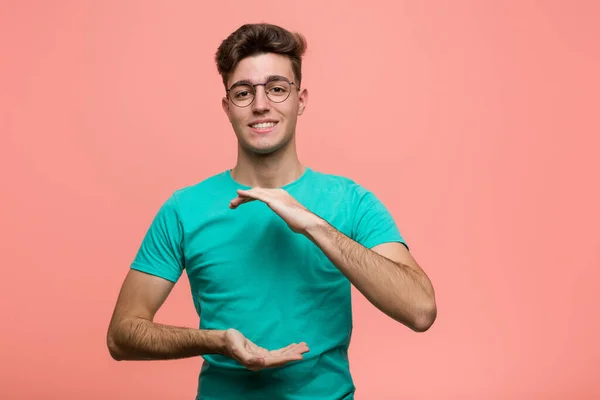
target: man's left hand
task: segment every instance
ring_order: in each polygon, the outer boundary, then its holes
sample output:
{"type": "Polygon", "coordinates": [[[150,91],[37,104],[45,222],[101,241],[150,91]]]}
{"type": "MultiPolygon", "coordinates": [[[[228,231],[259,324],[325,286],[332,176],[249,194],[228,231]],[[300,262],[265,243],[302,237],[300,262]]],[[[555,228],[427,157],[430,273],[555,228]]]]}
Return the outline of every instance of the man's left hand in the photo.
{"type": "Polygon", "coordinates": [[[320,222],[320,218],[311,212],[290,195],[285,189],[269,189],[256,187],[248,190],[237,190],[238,196],[231,201],[229,207],[234,210],[239,206],[245,203],[258,200],[263,202],[285,221],[291,230],[297,233],[304,234],[308,228],[320,222]]]}

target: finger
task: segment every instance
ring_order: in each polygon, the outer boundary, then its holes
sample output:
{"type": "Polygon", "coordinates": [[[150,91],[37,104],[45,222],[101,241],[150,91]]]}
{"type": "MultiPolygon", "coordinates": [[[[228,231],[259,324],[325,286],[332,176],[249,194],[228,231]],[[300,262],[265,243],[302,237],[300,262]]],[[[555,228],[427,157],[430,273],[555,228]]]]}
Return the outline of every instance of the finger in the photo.
{"type": "Polygon", "coordinates": [[[248,202],[255,201],[255,199],[251,198],[246,198],[238,196],[239,197],[237,197],[230,201],[229,207],[232,208],[236,208],[240,205],[248,202]]]}
{"type": "Polygon", "coordinates": [[[272,199],[272,194],[268,190],[261,188],[253,188],[248,190],[238,189],[237,192],[239,196],[246,197],[250,197],[254,199],[262,201],[266,203],[272,199]]]}
{"type": "Polygon", "coordinates": [[[302,354],[303,354],[309,351],[309,349],[306,343],[303,342],[298,344],[292,344],[281,349],[270,352],[269,356],[265,357],[267,367],[274,366],[279,366],[288,363],[288,362],[301,360],[304,358],[302,354]]]}
{"type": "Polygon", "coordinates": [[[295,353],[303,354],[309,351],[309,349],[308,345],[304,342],[299,342],[301,343],[294,343],[287,346],[283,348],[276,350],[270,352],[270,354],[278,356],[283,355],[295,353]]]}
{"type": "Polygon", "coordinates": [[[281,354],[286,356],[289,355],[301,355],[310,351],[310,349],[305,345],[299,345],[294,348],[287,350],[285,353],[281,354]]]}
{"type": "Polygon", "coordinates": [[[271,351],[270,353],[274,355],[278,355],[282,354],[291,349],[299,345],[297,343],[293,343],[285,347],[275,350],[271,351]]]}
{"type": "Polygon", "coordinates": [[[294,361],[299,361],[303,359],[303,356],[300,354],[288,354],[290,355],[270,356],[265,356],[265,363],[264,368],[269,368],[278,367],[294,361]]]}
{"type": "Polygon", "coordinates": [[[299,344],[293,348],[287,351],[292,352],[297,352],[301,354],[311,351],[307,344],[303,342],[299,344]]]}

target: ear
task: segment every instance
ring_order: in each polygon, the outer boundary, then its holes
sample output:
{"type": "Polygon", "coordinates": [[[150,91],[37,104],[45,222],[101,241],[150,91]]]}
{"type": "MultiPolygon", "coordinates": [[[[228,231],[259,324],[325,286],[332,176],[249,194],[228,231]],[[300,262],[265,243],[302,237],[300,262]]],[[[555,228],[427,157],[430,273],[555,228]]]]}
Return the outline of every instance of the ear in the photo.
{"type": "Polygon", "coordinates": [[[299,102],[298,115],[302,115],[306,106],[308,102],[308,90],[304,88],[302,88],[299,93],[299,102]]]}
{"type": "Polygon", "coordinates": [[[227,97],[223,97],[222,100],[222,106],[223,110],[226,114],[229,120],[231,121],[230,112],[230,105],[228,100],[227,97]]]}

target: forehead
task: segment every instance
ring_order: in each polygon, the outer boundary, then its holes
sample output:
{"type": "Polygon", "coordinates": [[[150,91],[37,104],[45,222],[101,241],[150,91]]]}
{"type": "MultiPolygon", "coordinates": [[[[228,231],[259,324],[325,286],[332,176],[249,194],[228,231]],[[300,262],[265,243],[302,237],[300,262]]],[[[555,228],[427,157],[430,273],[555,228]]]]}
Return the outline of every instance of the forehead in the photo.
{"type": "Polygon", "coordinates": [[[291,60],[286,56],[271,53],[267,53],[245,58],[239,62],[228,80],[228,87],[236,82],[242,80],[248,80],[253,83],[262,83],[270,76],[276,75],[283,76],[293,81],[294,77],[291,60]]]}

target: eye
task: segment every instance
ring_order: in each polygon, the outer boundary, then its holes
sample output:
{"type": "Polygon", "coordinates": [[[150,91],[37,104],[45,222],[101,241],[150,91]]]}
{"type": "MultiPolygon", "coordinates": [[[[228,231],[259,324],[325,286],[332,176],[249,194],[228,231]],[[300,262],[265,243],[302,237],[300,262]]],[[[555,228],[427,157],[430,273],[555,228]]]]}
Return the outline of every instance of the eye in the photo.
{"type": "Polygon", "coordinates": [[[280,96],[285,95],[288,93],[289,89],[289,85],[283,82],[273,82],[273,83],[269,85],[268,90],[269,94],[276,96],[280,96]]]}
{"type": "Polygon", "coordinates": [[[237,99],[241,99],[249,96],[250,95],[249,91],[243,90],[245,91],[240,91],[235,93],[234,95],[237,99]]]}
{"type": "Polygon", "coordinates": [[[247,85],[238,85],[232,89],[231,94],[235,99],[241,100],[250,98],[253,94],[253,92],[252,88],[247,85]]]}

